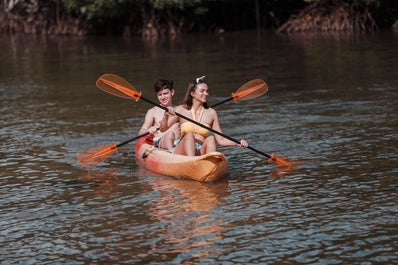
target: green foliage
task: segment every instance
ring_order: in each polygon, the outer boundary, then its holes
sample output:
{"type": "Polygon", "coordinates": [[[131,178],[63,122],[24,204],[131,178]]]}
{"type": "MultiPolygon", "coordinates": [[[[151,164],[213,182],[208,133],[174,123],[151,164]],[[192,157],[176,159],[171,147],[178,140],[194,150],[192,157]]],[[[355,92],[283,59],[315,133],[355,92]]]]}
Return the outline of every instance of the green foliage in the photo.
{"type": "MultiPolygon", "coordinates": [[[[37,29],[31,32],[39,32],[41,26],[27,22],[42,19],[44,25],[51,27],[54,20],[58,23],[59,31],[63,32],[62,24],[70,26],[76,25],[83,27],[86,32],[97,34],[119,34],[128,32],[136,34],[140,34],[149,28],[158,30],[161,35],[167,31],[173,33],[214,30],[215,28],[236,29],[249,29],[255,26],[263,28],[276,27],[289,18],[292,13],[311,4],[316,3],[325,7],[347,4],[360,12],[371,11],[373,15],[378,12],[380,18],[384,19],[383,13],[379,10],[384,2],[380,0],[244,0],[114,0],[0,0],[0,31],[6,31],[6,29],[17,32],[36,25],[37,29]],[[14,21],[18,20],[19,24],[14,21]]],[[[392,18],[396,18],[396,9],[388,8],[392,18]]]]}
{"type": "MultiPolygon", "coordinates": [[[[345,2],[349,4],[354,7],[359,7],[363,8],[364,7],[375,6],[379,6],[381,0],[342,0],[345,2]]],[[[322,3],[333,2],[333,0],[304,0],[304,2],[311,3],[315,3],[317,2],[322,3]]]]}
{"type": "Polygon", "coordinates": [[[201,0],[149,0],[149,4],[153,6],[156,9],[173,8],[177,8],[181,10],[183,10],[188,7],[192,7],[200,4],[204,1],[201,0]]]}
{"type": "Polygon", "coordinates": [[[354,7],[365,8],[372,6],[379,6],[380,2],[380,0],[352,0],[348,2],[354,7]]]}
{"type": "Polygon", "coordinates": [[[112,1],[106,0],[82,0],[78,1],[74,0],[62,0],[64,6],[67,11],[86,18],[86,19],[91,20],[98,18],[111,18],[116,17],[122,15],[126,12],[126,8],[132,3],[136,2],[137,4],[141,1],[117,0],[112,1]]]}

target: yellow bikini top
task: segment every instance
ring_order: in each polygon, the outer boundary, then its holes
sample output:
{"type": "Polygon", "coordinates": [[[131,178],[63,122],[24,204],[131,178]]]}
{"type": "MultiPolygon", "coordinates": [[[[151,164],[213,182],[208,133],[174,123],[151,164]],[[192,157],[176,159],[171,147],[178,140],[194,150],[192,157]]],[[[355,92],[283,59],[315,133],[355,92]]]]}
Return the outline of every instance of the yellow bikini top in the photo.
{"type": "MultiPolygon", "coordinates": [[[[188,122],[183,122],[180,126],[182,136],[183,135],[190,132],[198,134],[204,137],[207,137],[209,134],[209,130],[208,130],[204,128],[191,122],[187,121],[188,122]]],[[[192,118],[194,120],[200,122],[202,118],[204,110],[204,107],[202,106],[199,116],[199,120],[196,120],[196,117],[195,112],[193,108],[191,108],[192,118]]],[[[208,126],[206,127],[210,127],[208,124],[204,123],[201,124],[208,126]]]]}

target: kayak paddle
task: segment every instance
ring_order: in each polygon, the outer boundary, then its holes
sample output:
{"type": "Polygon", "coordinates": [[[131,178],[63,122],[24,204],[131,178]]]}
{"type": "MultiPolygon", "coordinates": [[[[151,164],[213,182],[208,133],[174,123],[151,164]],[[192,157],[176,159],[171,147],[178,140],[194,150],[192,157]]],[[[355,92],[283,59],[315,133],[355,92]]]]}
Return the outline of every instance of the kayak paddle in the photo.
{"type": "MultiPolygon", "coordinates": [[[[149,132],[145,133],[118,144],[113,143],[109,145],[96,146],[83,151],[76,156],[81,165],[88,167],[92,167],[106,160],[110,156],[118,151],[118,147],[126,144],[145,136],[149,134],[149,132]]],[[[231,97],[213,105],[210,107],[215,107],[231,100],[235,102],[239,100],[249,100],[260,96],[264,94],[268,91],[268,87],[263,80],[256,79],[246,83],[235,92],[231,93],[231,97]]],[[[136,89],[123,79],[119,77],[110,74],[106,76],[106,80],[113,80],[112,86],[107,86],[105,91],[117,96],[130,99],[141,97],[141,92],[137,94],[131,91],[136,89]],[[114,86],[117,89],[113,89],[114,86]],[[109,88],[113,88],[110,91],[109,88]]]]}
{"type": "Polygon", "coordinates": [[[81,152],[77,155],[77,158],[81,165],[87,167],[92,167],[104,161],[110,156],[118,151],[118,147],[122,146],[128,143],[138,139],[145,136],[149,134],[149,132],[145,132],[147,133],[142,134],[130,139],[118,144],[113,143],[109,145],[105,145],[97,146],[90,148],[81,152]]]}
{"type": "MultiPolygon", "coordinates": [[[[119,97],[130,99],[134,99],[137,101],[141,99],[168,112],[168,108],[142,96],[142,92],[138,92],[130,83],[121,77],[113,74],[105,74],[98,78],[96,83],[97,87],[108,93],[112,94],[119,97]]],[[[253,98],[252,96],[257,94],[257,96],[264,94],[268,91],[268,87],[264,81],[260,79],[254,79],[244,84],[231,98],[235,98],[235,102],[239,99],[248,99],[253,98]]],[[[290,167],[293,165],[287,161],[287,160],[281,157],[267,154],[248,145],[247,148],[268,158],[268,162],[274,163],[278,165],[290,167]]],[[[179,113],[175,113],[176,115],[225,138],[240,145],[240,141],[232,138],[224,134],[198,122],[179,113]]],[[[231,100],[229,98],[225,101],[231,100]]]]}
{"type": "Polygon", "coordinates": [[[241,86],[236,92],[231,93],[231,97],[226,99],[211,106],[213,108],[231,100],[232,100],[236,103],[239,100],[247,100],[255,98],[260,96],[268,92],[268,87],[266,83],[263,80],[259,79],[254,79],[250,81],[241,86]]]}

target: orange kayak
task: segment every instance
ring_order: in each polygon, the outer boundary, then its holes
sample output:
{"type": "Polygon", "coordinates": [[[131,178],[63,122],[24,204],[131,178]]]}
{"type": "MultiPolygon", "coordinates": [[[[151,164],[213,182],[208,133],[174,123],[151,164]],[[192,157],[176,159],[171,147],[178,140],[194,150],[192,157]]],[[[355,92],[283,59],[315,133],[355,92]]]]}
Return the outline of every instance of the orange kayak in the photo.
{"type": "Polygon", "coordinates": [[[145,140],[144,136],[136,145],[136,158],[139,163],[149,170],[162,175],[194,180],[204,182],[213,182],[225,178],[228,173],[228,161],[222,152],[212,152],[199,156],[186,156],[174,154],[167,150],[155,147],[149,144],[145,140]]]}

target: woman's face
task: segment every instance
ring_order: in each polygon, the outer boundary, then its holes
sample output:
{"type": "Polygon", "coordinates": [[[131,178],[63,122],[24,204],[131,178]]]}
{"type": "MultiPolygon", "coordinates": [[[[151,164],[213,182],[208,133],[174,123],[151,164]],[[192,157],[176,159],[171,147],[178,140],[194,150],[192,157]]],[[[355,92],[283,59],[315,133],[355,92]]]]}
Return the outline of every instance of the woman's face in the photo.
{"type": "Polygon", "coordinates": [[[202,103],[208,102],[207,101],[209,95],[208,91],[208,87],[206,83],[199,83],[201,84],[197,84],[195,89],[192,93],[191,91],[191,96],[195,99],[202,103]]]}

